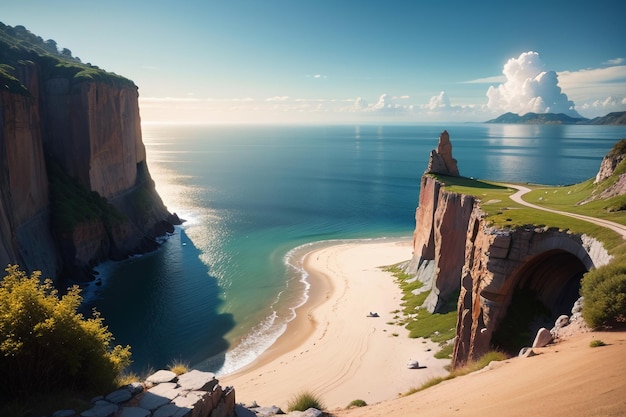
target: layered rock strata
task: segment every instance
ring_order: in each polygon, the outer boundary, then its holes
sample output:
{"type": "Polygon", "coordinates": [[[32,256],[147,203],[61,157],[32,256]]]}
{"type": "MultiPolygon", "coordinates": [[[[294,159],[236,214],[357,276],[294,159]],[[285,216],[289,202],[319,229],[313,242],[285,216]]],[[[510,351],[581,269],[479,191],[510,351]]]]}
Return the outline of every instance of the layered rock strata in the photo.
{"type": "Polygon", "coordinates": [[[19,86],[0,90],[0,163],[3,169],[0,173],[0,265],[19,264],[26,270],[42,270],[43,274],[53,278],[62,276],[74,280],[90,279],[92,266],[106,259],[122,259],[131,254],[153,250],[158,246],[155,238],[173,230],[173,225],[181,222],[176,216],[169,213],[157,193],[147,168],[146,154],[141,135],[137,87],[128,80],[110,80],[105,77],[96,81],[56,73],[35,59],[20,61],[13,68],[19,86]],[[51,193],[51,185],[60,178],[82,190],[85,197],[70,194],[67,184],[58,187],[56,193],[51,193]],[[101,205],[94,211],[94,201],[101,205]],[[62,174],[51,177],[54,171],[62,174]]]}

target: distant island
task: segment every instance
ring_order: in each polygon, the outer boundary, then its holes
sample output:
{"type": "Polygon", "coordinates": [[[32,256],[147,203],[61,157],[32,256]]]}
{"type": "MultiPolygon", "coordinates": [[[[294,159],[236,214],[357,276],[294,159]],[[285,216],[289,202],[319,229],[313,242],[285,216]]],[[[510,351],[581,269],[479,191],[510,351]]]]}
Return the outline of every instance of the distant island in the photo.
{"type": "Polygon", "coordinates": [[[562,113],[544,113],[540,114],[530,112],[520,116],[520,115],[510,112],[503,114],[497,118],[486,121],[486,123],[503,124],[567,124],[590,125],[626,125],[626,111],[622,112],[613,112],[601,117],[590,119],[579,117],[572,117],[562,113]]]}

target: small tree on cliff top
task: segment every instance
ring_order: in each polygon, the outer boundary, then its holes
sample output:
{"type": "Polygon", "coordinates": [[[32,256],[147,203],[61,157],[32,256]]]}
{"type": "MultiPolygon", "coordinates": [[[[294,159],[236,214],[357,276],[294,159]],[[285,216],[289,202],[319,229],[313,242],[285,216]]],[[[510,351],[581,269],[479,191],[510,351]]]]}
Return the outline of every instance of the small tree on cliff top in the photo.
{"type": "Polygon", "coordinates": [[[25,395],[33,391],[50,392],[66,388],[76,388],[98,390],[110,388],[121,370],[130,364],[130,347],[111,346],[113,338],[97,311],[92,318],[86,319],[77,310],[82,300],[78,286],[71,287],[66,295],[59,297],[50,280],[40,281],[40,272],[36,271],[29,277],[14,264],[6,268],[7,274],[0,283],[0,369],[4,370],[0,383],[0,394],[25,395]]]}

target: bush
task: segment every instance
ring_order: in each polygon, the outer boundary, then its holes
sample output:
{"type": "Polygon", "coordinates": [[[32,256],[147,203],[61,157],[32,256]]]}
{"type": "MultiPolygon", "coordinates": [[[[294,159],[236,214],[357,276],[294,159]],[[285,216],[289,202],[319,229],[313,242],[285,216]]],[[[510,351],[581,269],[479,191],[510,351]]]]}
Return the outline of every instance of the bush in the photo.
{"type": "Polygon", "coordinates": [[[367,406],[367,402],[361,399],[357,399],[352,401],[351,401],[347,407],[347,408],[351,408],[362,407],[367,406]]]}
{"type": "Polygon", "coordinates": [[[168,367],[169,370],[177,375],[181,375],[188,372],[189,370],[189,365],[182,361],[179,360],[172,362],[168,367]]]}
{"type": "Polygon", "coordinates": [[[595,339],[590,342],[589,346],[593,348],[596,347],[606,346],[606,343],[601,340],[595,339]]]}
{"type": "Polygon", "coordinates": [[[7,274],[0,283],[0,369],[4,370],[0,381],[0,393],[10,396],[25,396],[36,390],[40,393],[53,392],[63,389],[76,389],[97,391],[112,388],[116,377],[130,362],[130,347],[112,346],[113,336],[104,325],[102,317],[95,311],[92,318],[86,319],[77,310],[82,300],[77,285],[70,289],[66,295],[59,297],[50,280],[40,281],[40,272],[35,272],[29,277],[14,264],[6,268],[7,274]]]}
{"type": "Polygon", "coordinates": [[[581,290],[581,294],[584,298],[582,314],[583,318],[590,327],[595,328],[606,326],[613,326],[626,321],[626,260],[618,260],[597,269],[587,272],[582,279],[581,290]]]}
{"type": "Polygon", "coordinates": [[[288,406],[288,411],[305,411],[310,408],[314,408],[320,410],[324,409],[324,406],[319,397],[312,393],[305,391],[296,395],[289,401],[288,406]]]}

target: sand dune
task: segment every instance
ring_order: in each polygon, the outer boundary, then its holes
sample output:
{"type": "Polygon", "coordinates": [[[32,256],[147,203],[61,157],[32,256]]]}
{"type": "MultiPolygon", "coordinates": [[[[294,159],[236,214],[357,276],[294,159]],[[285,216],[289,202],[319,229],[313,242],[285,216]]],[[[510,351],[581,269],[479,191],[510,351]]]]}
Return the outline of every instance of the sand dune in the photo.
{"type": "Polygon", "coordinates": [[[574,335],[570,339],[536,350],[540,355],[529,358],[517,358],[493,365],[478,372],[451,380],[410,396],[384,402],[368,407],[332,413],[339,417],[357,416],[364,417],[387,416],[511,416],[590,417],[626,415],[626,332],[592,332],[574,335]],[[591,348],[588,343],[594,339],[604,340],[608,346],[591,348]]]}

